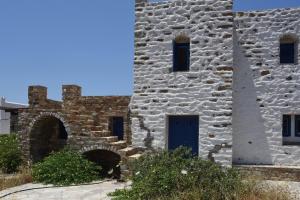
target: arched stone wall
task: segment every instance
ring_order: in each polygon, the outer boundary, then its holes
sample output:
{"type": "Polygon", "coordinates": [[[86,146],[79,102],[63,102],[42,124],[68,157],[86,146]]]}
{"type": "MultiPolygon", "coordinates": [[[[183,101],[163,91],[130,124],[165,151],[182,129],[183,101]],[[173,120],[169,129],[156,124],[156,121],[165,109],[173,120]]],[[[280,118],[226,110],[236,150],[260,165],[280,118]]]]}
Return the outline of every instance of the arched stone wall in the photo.
{"type": "Polygon", "coordinates": [[[83,154],[83,153],[95,150],[103,150],[110,151],[116,154],[118,154],[122,159],[122,155],[118,152],[118,149],[112,146],[108,145],[104,143],[102,144],[98,144],[85,146],[80,149],[79,152],[83,154]]]}
{"type": "Polygon", "coordinates": [[[32,120],[29,125],[27,133],[30,134],[32,130],[37,123],[39,121],[43,119],[43,118],[50,117],[54,117],[58,119],[63,123],[67,133],[68,133],[68,137],[69,137],[73,134],[71,134],[71,130],[69,125],[66,121],[62,116],[63,116],[62,113],[56,112],[42,112],[32,120]]]}
{"type": "Polygon", "coordinates": [[[93,162],[97,165],[101,166],[101,168],[100,175],[104,177],[119,178],[121,177],[122,162],[122,157],[119,152],[115,148],[107,146],[108,145],[102,145],[98,144],[100,145],[94,145],[81,149],[81,152],[85,158],[93,162]]]}
{"type": "Polygon", "coordinates": [[[45,113],[41,113],[31,121],[28,130],[29,144],[29,148],[30,158],[32,162],[36,162],[40,161],[47,156],[52,152],[58,151],[62,149],[67,145],[70,132],[69,126],[67,126],[65,121],[61,115],[57,113],[43,112],[45,113]]]}

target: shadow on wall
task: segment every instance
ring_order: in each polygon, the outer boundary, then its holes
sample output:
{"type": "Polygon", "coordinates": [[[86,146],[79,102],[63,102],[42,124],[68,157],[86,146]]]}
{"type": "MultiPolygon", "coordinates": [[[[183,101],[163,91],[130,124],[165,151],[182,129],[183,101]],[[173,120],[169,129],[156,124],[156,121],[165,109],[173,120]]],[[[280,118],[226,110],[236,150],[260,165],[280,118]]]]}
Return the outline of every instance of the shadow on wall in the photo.
{"type": "Polygon", "coordinates": [[[106,177],[119,179],[121,175],[120,167],[119,164],[121,160],[121,156],[111,151],[103,150],[93,150],[91,151],[90,151],[83,153],[84,157],[88,160],[95,163],[97,165],[102,167],[102,170],[98,172],[101,177],[106,177]]]}
{"type": "Polygon", "coordinates": [[[64,148],[64,147],[67,143],[68,135],[64,125],[60,120],[52,116],[47,116],[38,120],[34,125],[32,130],[30,134],[30,151],[32,162],[35,163],[40,161],[46,157],[52,152],[56,152],[64,148]]]}
{"type": "Polygon", "coordinates": [[[272,164],[272,159],[263,121],[262,115],[257,99],[256,89],[254,83],[250,62],[243,53],[242,49],[238,43],[237,39],[237,35],[234,31],[234,60],[233,103],[233,164],[272,164]]]}

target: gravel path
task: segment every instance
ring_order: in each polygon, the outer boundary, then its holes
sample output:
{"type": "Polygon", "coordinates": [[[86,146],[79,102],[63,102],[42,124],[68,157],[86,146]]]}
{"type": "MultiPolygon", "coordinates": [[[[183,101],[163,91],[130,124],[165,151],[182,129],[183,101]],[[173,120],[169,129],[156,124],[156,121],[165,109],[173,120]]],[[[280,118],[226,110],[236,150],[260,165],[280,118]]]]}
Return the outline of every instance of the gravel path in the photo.
{"type": "Polygon", "coordinates": [[[109,200],[112,198],[107,197],[107,194],[116,190],[117,189],[121,189],[126,187],[126,183],[120,183],[116,181],[105,181],[100,183],[96,183],[92,185],[74,186],[69,187],[49,188],[42,188],[46,186],[39,184],[28,184],[9,189],[0,192],[0,197],[4,195],[18,191],[25,190],[32,188],[36,188],[36,189],[20,192],[15,193],[0,199],[7,200],[109,200]]]}
{"type": "Polygon", "coordinates": [[[291,197],[292,199],[289,200],[300,200],[300,182],[282,181],[263,181],[264,188],[265,187],[273,187],[277,188],[279,185],[279,190],[280,188],[285,190],[286,189],[290,191],[291,197]]]}
{"type": "MultiPolygon", "coordinates": [[[[28,184],[5,190],[0,192],[0,197],[7,194],[15,192],[17,193],[10,195],[0,199],[7,200],[110,200],[111,198],[107,197],[107,194],[116,190],[117,189],[121,189],[125,187],[128,187],[130,183],[122,183],[115,181],[103,181],[105,182],[95,183],[91,185],[76,186],[66,187],[52,188],[50,187],[46,189],[44,185],[38,184],[28,184]],[[37,189],[30,190],[35,187],[37,189]],[[21,190],[29,190],[27,191],[23,191],[21,190]],[[23,192],[17,192],[18,191],[22,191],[23,192]]],[[[300,200],[300,182],[273,181],[263,181],[262,183],[263,187],[274,187],[281,186],[281,188],[290,190],[293,198],[290,200],[300,200]]]]}

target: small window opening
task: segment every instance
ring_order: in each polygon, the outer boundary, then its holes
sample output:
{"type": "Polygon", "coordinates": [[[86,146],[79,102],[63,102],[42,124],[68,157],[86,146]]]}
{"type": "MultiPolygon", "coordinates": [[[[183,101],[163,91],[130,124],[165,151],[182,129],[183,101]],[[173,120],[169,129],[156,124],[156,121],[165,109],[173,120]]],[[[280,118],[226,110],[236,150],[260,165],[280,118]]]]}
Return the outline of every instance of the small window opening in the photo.
{"type": "Polygon", "coordinates": [[[189,71],[190,63],[190,40],[188,37],[182,36],[178,36],[173,42],[173,72],[185,71],[189,71]]]}
{"type": "Polygon", "coordinates": [[[296,38],[291,36],[285,36],[280,39],[280,63],[283,64],[297,64],[298,60],[297,61],[298,55],[298,42],[296,38]]]}
{"type": "Polygon", "coordinates": [[[117,136],[119,141],[124,139],[124,118],[122,117],[113,116],[115,117],[111,117],[110,122],[110,127],[111,133],[113,136],[117,136]]]}

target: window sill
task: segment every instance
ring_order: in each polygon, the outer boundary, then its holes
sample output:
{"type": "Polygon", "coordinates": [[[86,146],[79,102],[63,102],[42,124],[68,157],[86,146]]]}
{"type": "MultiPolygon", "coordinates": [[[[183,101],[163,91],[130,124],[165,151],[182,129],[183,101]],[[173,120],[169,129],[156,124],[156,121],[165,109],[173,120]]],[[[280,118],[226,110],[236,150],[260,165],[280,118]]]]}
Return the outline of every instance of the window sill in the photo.
{"type": "Polygon", "coordinates": [[[292,146],[294,145],[295,146],[300,146],[300,142],[291,142],[283,141],[282,145],[289,146],[287,145],[292,146]]]}
{"type": "Polygon", "coordinates": [[[279,65],[282,65],[280,66],[285,65],[298,65],[298,63],[279,63],[279,65]]]}

